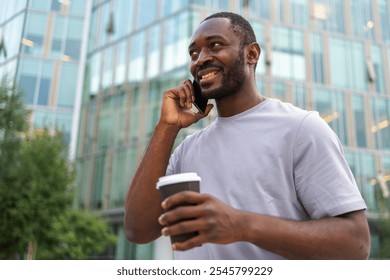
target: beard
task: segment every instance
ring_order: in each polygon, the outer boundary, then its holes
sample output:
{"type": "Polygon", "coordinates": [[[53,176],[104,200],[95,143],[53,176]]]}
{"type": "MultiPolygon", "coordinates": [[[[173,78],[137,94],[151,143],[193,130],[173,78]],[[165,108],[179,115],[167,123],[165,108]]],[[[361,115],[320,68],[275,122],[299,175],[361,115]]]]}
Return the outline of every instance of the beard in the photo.
{"type": "Polygon", "coordinates": [[[235,95],[242,87],[246,81],[244,70],[245,63],[244,60],[244,52],[242,47],[239,53],[237,60],[233,64],[229,71],[226,73],[222,73],[223,75],[221,85],[220,87],[209,91],[206,98],[218,100],[231,96],[235,95]]]}

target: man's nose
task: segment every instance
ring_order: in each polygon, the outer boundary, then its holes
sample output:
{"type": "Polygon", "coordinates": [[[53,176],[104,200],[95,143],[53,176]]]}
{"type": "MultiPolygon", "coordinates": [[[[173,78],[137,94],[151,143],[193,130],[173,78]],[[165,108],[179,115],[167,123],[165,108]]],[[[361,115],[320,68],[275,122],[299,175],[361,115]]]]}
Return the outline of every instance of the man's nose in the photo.
{"type": "Polygon", "coordinates": [[[205,51],[201,51],[199,54],[199,55],[195,63],[196,66],[199,67],[201,66],[206,62],[212,61],[212,56],[208,53],[205,51]]]}

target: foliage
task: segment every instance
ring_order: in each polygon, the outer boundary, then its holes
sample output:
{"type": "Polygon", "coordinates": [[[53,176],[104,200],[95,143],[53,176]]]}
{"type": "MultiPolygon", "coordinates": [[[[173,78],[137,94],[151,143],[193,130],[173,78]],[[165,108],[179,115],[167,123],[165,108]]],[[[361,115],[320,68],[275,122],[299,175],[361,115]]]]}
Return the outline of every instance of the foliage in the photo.
{"type": "Polygon", "coordinates": [[[0,222],[0,258],[11,258],[18,252],[23,251],[23,246],[24,232],[23,225],[25,222],[25,217],[18,212],[17,206],[19,194],[21,190],[18,184],[18,177],[20,168],[19,163],[19,158],[21,146],[21,139],[20,134],[26,130],[26,118],[27,114],[21,100],[21,93],[9,86],[10,82],[5,76],[1,81],[0,88],[0,222]],[[11,225],[18,225],[16,227],[11,225]]]}
{"type": "Polygon", "coordinates": [[[383,218],[377,221],[377,232],[379,239],[380,247],[378,252],[376,253],[375,258],[384,259],[390,259],[390,219],[388,218],[383,218]]]}
{"type": "Polygon", "coordinates": [[[110,234],[107,223],[102,218],[71,209],[73,195],[71,188],[75,177],[66,155],[66,146],[59,131],[47,128],[38,130],[28,129],[27,120],[27,113],[22,102],[22,93],[8,86],[9,82],[3,79],[0,88],[0,230],[0,259],[41,258],[59,259],[68,258],[90,258],[93,254],[100,253],[108,244],[112,244],[114,237],[110,234]]]}
{"type": "Polygon", "coordinates": [[[59,216],[52,224],[52,228],[49,232],[49,241],[45,243],[37,248],[36,259],[68,259],[77,260],[86,259],[94,254],[103,252],[106,247],[115,243],[117,238],[109,232],[108,224],[103,220],[98,218],[90,213],[79,211],[70,210],[59,216]]]}
{"type": "Polygon", "coordinates": [[[21,147],[20,160],[20,174],[18,180],[18,184],[19,188],[17,208],[20,214],[22,214],[26,222],[24,235],[27,243],[39,244],[46,242],[48,231],[54,219],[63,213],[71,205],[72,199],[72,194],[69,187],[73,181],[74,177],[73,173],[63,152],[65,147],[62,137],[60,133],[51,134],[48,129],[42,129],[26,135],[21,147]]]}

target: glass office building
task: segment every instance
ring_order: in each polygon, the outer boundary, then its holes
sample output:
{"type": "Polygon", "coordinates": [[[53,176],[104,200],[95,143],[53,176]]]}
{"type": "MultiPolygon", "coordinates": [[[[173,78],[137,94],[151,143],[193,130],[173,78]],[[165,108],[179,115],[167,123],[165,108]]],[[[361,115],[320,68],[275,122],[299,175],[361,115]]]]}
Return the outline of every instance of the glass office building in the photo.
{"type": "MultiPolygon", "coordinates": [[[[108,252],[107,257],[122,259],[163,258],[170,256],[164,240],[140,246],[125,241],[122,225],[124,201],[129,182],[149,140],[160,113],[160,104],[163,91],[180,83],[190,76],[188,69],[189,59],[187,48],[191,35],[201,20],[211,13],[219,11],[231,11],[239,13],[249,19],[255,30],[262,52],[256,75],[258,88],[263,95],[289,102],[305,109],[318,111],[322,117],[338,135],[344,146],[346,156],[368,207],[367,213],[371,224],[390,207],[386,199],[390,183],[390,2],[386,0],[260,0],[110,0],[95,0],[92,4],[84,87],[82,99],[77,160],[77,206],[99,211],[111,218],[112,224],[119,237],[117,246],[108,252]]],[[[188,134],[208,124],[216,116],[211,116],[188,129],[181,131],[178,142],[188,134]]],[[[29,98],[37,103],[47,100],[39,95],[39,85],[29,98]]],[[[44,76],[48,68],[43,64],[39,75],[44,76]]],[[[373,250],[377,249],[377,241],[373,230],[373,250]]],[[[28,69],[21,65],[22,73],[28,74],[28,69]]]]}
{"type": "Polygon", "coordinates": [[[51,0],[20,0],[14,1],[0,0],[0,77],[6,74],[24,90],[24,102],[31,111],[30,120],[35,129],[44,126],[55,126],[63,131],[66,142],[75,146],[77,134],[72,132],[78,124],[77,113],[77,93],[81,94],[81,88],[83,68],[79,68],[84,57],[82,40],[85,24],[85,17],[90,10],[86,5],[87,1],[51,0]]]}

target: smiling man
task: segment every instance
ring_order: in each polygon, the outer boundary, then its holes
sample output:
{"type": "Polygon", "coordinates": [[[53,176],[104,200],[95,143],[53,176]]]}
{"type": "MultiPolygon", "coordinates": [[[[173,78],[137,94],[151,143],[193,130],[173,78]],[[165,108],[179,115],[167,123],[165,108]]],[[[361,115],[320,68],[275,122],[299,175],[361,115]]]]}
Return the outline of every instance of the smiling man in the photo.
{"type": "Polygon", "coordinates": [[[191,58],[190,71],[200,86],[203,96],[208,99],[215,99],[218,116],[214,122],[200,131],[186,138],[171,155],[173,145],[179,131],[208,115],[214,105],[208,104],[204,114],[194,113],[191,109],[194,98],[193,86],[190,80],[164,92],[160,117],[144,156],[131,182],[126,200],[124,225],[127,240],[137,243],[147,243],[163,235],[168,236],[197,231],[196,236],[186,241],[172,244],[175,259],[364,259],[368,257],[370,246],[370,236],[366,217],[364,211],[366,207],[342,151],[342,147],[337,137],[316,112],[305,111],[271,98],[265,98],[257,91],[255,81],[255,70],[260,54],[260,49],[251,26],[244,18],[236,14],[223,12],[212,15],[201,22],[190,42],[188,50],[191,58]],[[155,186],[160,176],[194,171],[202,178],[201,193],[184,192],[171,196],[160,204],[160,195],[155,186]],[[192,206],[181,206],[184,202],[192,206]]]}

